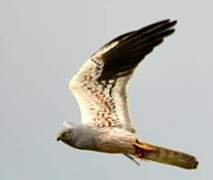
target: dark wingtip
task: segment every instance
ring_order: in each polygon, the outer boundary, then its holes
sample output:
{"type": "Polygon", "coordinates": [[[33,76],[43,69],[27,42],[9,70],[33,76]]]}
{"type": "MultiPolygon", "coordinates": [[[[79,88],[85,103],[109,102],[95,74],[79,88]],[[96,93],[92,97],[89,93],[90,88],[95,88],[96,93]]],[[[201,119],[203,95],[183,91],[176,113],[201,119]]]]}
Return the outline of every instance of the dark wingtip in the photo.
{"type": "Polygon", "coordinates": [[[171,26],[173,26],[177,24],[177,20],[174,20],[170,21],[171,26]]]}
{"type": "Polygon", "coordinates": [[[175,18],[174,20],[167,18],[169,19],[165,19],[158,22],[162,24],[163,23],[168,23],[169,22],[170,23],[175,22],[176,25],[177,21],[175,18]]]}

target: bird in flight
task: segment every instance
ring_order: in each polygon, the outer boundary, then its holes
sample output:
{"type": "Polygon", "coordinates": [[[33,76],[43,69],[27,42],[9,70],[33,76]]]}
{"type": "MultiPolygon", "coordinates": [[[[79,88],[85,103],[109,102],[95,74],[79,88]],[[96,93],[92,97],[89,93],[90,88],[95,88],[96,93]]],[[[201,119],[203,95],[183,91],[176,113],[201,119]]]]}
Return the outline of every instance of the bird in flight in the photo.
{"type": "Polygon", "coordinates": [[[105,45],[92,55],[73,77],[69,84],[69,88],[74,95],[80,107],[81,113],[81,123],[77,124],[69,122],[64,123],[65,128],[57,135],[57,139],[72,147],[84,150],[89,150],[108,153],[118,153],[123,154],[139,165],[139,160],[150,160],[187,169],[195,169],[199,163],[194,156],[185,153],[154,145],[144,142],[140,139],[137,136],[128,112],[128,108],[126,90],[126,86],[134,71],[138,64],[157,46],[163,42],[164,38],[170,35],[175,31],[174,28],[176,21],[172,21],[168,19],[160,21],[137,30],[126,33],[114,39],[105,45]]]}

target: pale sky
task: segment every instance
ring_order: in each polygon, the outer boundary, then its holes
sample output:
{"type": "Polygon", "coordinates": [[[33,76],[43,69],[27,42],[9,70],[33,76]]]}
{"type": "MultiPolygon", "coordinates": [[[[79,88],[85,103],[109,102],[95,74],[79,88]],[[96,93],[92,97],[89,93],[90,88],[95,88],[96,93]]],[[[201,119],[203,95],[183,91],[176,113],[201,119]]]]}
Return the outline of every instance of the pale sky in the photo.
{"type": "Polygon", "coordinates": [[[127,1],[121,0],[111,1],[95,0],[91,1],[75,0],[0,0],[0,90],[1,94],[0,103],[0,180],[36,180],[40,179],[63,180],[67,179],[83,180],[87,179],[100,180],[122,179],[127,180],[137,179],[148,180],[190,180],[213,180],[212,164],[213,156],[213,128],[212,124],[213,118],[212,108],[213,96],[213,67],[212,44],[213,20],[212,1],[208,0],[199,1],[189,0],[179,0],[175,1],[167,0],[161,1],[151,0],[147,1],[143,0],[127,1]],[[68,82],[70,78],[93,52],[110,40],[121,34],[163,19],[178,19],[175,34],[169,37],[144,60],[137,69],[129,85],[129,93],[130,112],[140,138],[155,144],[177,149],[195,155],[200,163],[197,170],[190,171],[150,162],[144,162],[138,167],[126,158],[122,156],[76,150],[56,141],[54,136],[61,130],[63,121],[80,122],[80,115],[78,106],[74,98],[68,90],[68,82]]]}

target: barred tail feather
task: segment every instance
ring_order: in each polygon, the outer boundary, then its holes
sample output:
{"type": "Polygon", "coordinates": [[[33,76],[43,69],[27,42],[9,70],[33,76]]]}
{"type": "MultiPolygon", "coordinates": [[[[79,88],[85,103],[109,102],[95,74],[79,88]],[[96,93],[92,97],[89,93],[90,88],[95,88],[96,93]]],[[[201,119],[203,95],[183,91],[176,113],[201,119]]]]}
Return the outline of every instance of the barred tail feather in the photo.
{"type": "Polygon", "coordinates": [[[136,151],[134,152],[136,152],[135,156],[141,159],[156,161],[157,162],[171,165],[187,169],[193,169],[197,168],[198,162],[194,156],[184,153],[162,147],[157,146],[145,143],[137,142],[138,143],[134,144],[136,151]]]}

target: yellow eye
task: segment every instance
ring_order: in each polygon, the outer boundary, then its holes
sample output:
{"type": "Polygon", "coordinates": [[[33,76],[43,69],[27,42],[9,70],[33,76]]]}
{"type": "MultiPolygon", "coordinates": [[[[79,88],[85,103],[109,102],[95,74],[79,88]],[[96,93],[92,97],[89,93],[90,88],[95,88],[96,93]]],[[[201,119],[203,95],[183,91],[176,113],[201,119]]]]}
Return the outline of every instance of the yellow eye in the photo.
{"type": "Polygon", "coordinates": [[[63,138],[64,140],[72,138],[71,137],[71,133],[70,132],[66,132],[63,134],[63,138]]]}

